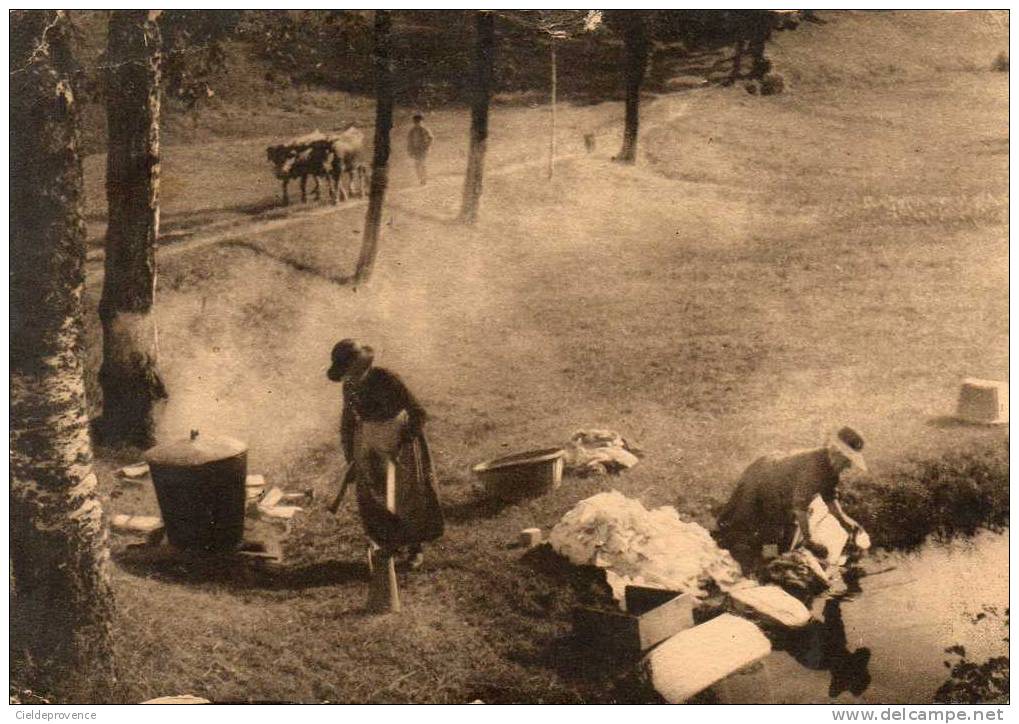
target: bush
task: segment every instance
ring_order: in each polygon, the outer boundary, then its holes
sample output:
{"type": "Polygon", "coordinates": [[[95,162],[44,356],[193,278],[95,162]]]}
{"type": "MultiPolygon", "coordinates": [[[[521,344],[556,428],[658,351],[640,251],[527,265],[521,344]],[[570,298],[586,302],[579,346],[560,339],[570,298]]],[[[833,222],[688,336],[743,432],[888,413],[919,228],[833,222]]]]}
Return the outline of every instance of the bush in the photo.
{"type": "Polygon", "coordinates": [[[843,496],[846,507],[870,533],[874,545],[894,549],[912,549],[920,546],[929,535],[945,540],[959,535],[970,536],[983,528],[998,530],[1009,524],[1009,473],[1008,442],[990,444],[966,451],[951,451],[938,458],[906,462],[881,479],[870,478],[845,481],[843,496]]]}
{"type": "Polygon", "coordinates": [[[992,70],[1002,72],[1009,72],[1009,55],[1007,51],[1001,51],[992,63],[992,70]]]}
{"type": "MultiPolygon", "coordinates": [[[[958,657],[954,664],[947,660],[943,663],[950,668],[949,678],[941,685],[935,694],[934,702],[941,703],[983,704],[1009,703],[1010,685],[1010,660],[1008,656],[993,657],[981,663],[971,660],[963,646],[958,644],[945,649],[945,653],[958,657]]],[[[1001,640],[1007,645],[1009,641],[1009,628],[1010,614],[1007,608],[1002,617],[995,607],[985,606],[984,610],[970,619],[975,626],[983,620],[996,621],[1002,626],[1003,634],[1001,640]]]]}

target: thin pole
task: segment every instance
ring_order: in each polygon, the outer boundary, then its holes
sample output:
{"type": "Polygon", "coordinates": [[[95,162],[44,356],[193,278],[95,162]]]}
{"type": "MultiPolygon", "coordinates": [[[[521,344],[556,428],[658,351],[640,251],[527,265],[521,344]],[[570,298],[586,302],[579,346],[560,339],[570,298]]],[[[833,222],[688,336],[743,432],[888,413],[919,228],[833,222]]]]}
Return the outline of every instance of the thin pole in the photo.
{"type": "Polygon", "coordinates": [[[551,64],[551,125],[550,148],[548,175],[550,179],[554,177],[556,150],[557,106],[557,71],[556,48],[555,36],[550,34],[551,64]]]}
{"type": "MultiPolygon", "coordinates": [[[[397,613],[402,610],[395,568],[395,561],[388,548],[377,551],[373,551],[373,557],[377,555],[377,560],[373,560],[371,588],[369,595],[369,609],[381,613],[397,613]]],[[[394,460],[386,460],[386,509],[391,513],[396,513],[396,469],[394,460]]]]}

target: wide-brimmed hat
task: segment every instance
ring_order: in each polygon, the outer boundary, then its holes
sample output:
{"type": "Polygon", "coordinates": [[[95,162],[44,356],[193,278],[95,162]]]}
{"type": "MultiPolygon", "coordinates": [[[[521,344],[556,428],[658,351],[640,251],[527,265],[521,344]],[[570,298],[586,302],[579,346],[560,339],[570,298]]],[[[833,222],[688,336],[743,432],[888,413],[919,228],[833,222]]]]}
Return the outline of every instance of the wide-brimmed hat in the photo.
{"type": "Polygon", "coordinates": [[[862,472],[867,472],[868,468],[862,454],[864,443],[862,436],[853,429],[847,426],[843,426],[830,434],[826,442],[826,446],[830,451],[839,453],[847,459],[852,467],[856,468],[862,472]]]}
{"type": "Polygon", "coordinates": [[[336,382],[341,381],[350,368],[359,363],[370,365],[373,359],[373,351],[371,347],[358,345],[353,339],[344,339],[334,345],[331,355],[331,366],[327,373],[329,379],[336,382]]]}

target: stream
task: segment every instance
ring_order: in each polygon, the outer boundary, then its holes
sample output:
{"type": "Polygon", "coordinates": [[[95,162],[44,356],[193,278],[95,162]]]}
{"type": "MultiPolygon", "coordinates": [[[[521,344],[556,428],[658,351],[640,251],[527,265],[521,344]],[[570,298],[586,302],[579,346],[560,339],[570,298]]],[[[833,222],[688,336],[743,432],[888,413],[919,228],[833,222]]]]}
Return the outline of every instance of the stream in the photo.
{"type": "Polygon", "coordinates": [[[929,543],[915,554],[881,553],[864,560],[863,566],[868,575],[859,581],[861,591],[841,601],[815,601],[814,616],[824,620],[786,643],[779,643],[764,661],[713,686],[713,698],[720,703],[810,704],[814,703],[922,704],[932,702],[935,692],[950,675],[944,661],[956,662],[959,657],[944,653],[948,646],[963,645],[970,660],[979,663],[992,656],[1008,655],[1004,614],[1009,605],[1008,531],[1001,533],[984,532],[972,539],[943,544],[929,543]],[[987,614],[978,621],[973,619],[982,612],[987,614]],[[986,611],[993,606],[998,615],[986,611]]]}

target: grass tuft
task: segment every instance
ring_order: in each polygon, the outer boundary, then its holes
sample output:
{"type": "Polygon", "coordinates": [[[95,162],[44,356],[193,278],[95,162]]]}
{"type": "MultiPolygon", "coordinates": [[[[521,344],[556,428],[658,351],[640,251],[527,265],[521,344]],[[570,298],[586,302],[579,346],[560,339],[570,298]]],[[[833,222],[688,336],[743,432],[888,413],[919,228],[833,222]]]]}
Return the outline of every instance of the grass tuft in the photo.
{"type": "Polygon", "coordinates": [[[950,451],[936,458],[905,462],[879,480],[874,478],[847,481],[843,495],[847,506],[871,535],[874,545],[891,549],[916,549],[930,536],[940,539],[973,535],[981,529],[999,530],[1009,524],[1009,470],[1008,445],[1006,441],[950,451]]]}

